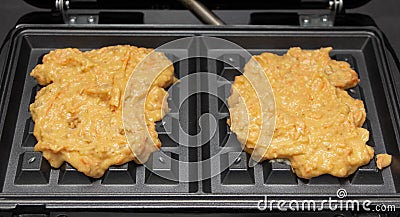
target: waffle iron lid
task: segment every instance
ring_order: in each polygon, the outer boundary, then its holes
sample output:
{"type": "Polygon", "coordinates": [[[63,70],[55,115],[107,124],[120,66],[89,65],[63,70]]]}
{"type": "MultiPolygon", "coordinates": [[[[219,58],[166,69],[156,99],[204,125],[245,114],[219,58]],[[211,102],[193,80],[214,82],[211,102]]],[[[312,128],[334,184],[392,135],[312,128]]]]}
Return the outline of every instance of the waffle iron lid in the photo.
{"type": "MultiPolygon", "coordinates": [[[[211,9],[233,10],[248,9],[321,9],[325,9],[329,7],[329,5],[336,1],[343,1],[343,8],[348,9],[359,7],[367,3],[372,0],[282,0],[276,1],[254,0],[245,1],[233,0],[228,1],[226,0],[201,0],[201,2],[211,9]]],[[[62,1],[68,1],[69,7],[75,9],[185,9],[178,0],[148,0],[144,1],[134,0],[61,0],[62,1]]],[[[54,9],[60,0],[27,0],[23,0],[27,3],[38,8],[49,9],[54,9]]]]}

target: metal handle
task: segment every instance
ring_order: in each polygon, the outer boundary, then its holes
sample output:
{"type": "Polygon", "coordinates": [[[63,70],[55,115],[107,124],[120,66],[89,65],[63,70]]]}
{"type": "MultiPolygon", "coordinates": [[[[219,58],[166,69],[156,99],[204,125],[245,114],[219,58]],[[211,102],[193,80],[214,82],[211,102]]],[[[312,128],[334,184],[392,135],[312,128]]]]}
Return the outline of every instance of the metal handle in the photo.
{"type": "Polygon", "coordinates": [[[204,23],[206,24],[215,25],[225,25],[225,23],[215,14],[211,11],[204,5],[200,2],[196,0],[177,0],[179,1],[188,9],[199,19],[204,23]]]}

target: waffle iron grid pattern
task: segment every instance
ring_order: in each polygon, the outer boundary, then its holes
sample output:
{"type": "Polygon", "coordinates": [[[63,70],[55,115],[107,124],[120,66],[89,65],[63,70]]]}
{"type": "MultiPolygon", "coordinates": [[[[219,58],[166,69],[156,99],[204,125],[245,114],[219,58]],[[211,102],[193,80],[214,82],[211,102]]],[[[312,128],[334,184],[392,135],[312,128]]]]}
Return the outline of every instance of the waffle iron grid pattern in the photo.
{"type": "MultiPolygon", "coordinates": [[[[232,133],[226,124],[226,120],[229,116],[227,102],[222,102],[215,97],[209,96],[209,105],[218,105],[215,107],[209,107],[211,113],[218,117],[224,117],[219,122],[217,133],[212,139],[208,148],[211,156],[217,153],[223,153],[220,158],[220,162],[225,161],[233,162],[232,166],[219,175],[212,178],[210,183],[211,185],[209,191],[215,193],[235,193],[239,187],[241,192],[254,193],[282,193],[282,191],[291,192],[305,192],[310,193],[318,191],[324,190],[328,193],[340,188],[351,189],[368,185],[371,191],[388,191],[384,187],[384,182],[382,174],[376,167],[376,163],[374,159],[368,164],[361,167],[353,174],[347,178],[337,178],[330,175],[323,175],[309,180],[298,178],[292,171],[289,165],[283,162],[274,161],[270,162],[264,162],[253,167],[249,167],[250,155],[241,151],[239,142],[235,141],[236,144],[226,144],[227,135],[232,133]],[[231,152],[241,152],[239,158],[231,152]]],[[[231,60],[231,65],[218,62],[211,68],[228,80],[233,82],[234,78],[232,75],[241,75],[234,67],[242,68],[244,63],[240,56],[227,54],[227,59],[231,60]]],[[[220,81],[208,81],[209,87],[218,87],[221,98],[226,98],[229,96],[230,84],[224,83],[220,81]]],[[[358,71],[356,59],[350,54],[339,54],[332,55],[333,59],[348,62],[352,68],[358,71]]],[[[365,103],[366,110],[368,110],[368,104],[365,99],[361,82],[361,84],[347,91],[353,98],[363,100],[365,103]]],[[[367,144],[373,147],[375,146],[374,138],[374,132],[371,127],[371,122],[367,112],[367,118],[363,126],[370,131],[370,138],[367,144]]],[[[219,167],[219,162],[215,161],[214,169],[219,167]]],[[[363,81],[363,75],[359,71],[359,75],[363,81]]],[[[209,65],[212,65],[212,61],[209,61],[209,65]]]]}
{"type": "MultiPolygon", "coordinates": [[[[77,192],[90,193],[172,193],[229,194],[246,193],[250,194],[271,193],[313,193],[317,191],[321,193],[331,193],[342,187],[350,192],[357,193],[368,187],[368,192],[375,193],[391,193],[395,192],[393,180],[388,178],[389,174],[383,175],[384,171],[377,170],[374,159],[367,165],[360,167],[354,174],[347,178],[337,178],[327,175],[307,180],[298,178],[293,174],[289,165],[277,162],[264,162],[252,168],[248,167],[249,155],[241,151],[239,143],[234,144],[221,155],[219,161],[235,162],[221,174],[193,185],[200,188],[189,188],[194,183],[183,183],[167,180],[152,173],[144,167],[131,162],[120,166],[112,166],[101,179],[91,179],[80,173],[66,163],[59,169],[51,168],[48,163],[39,152],[34,152],[33,148],[36,141],[32,133],[34,124],[29,115],[29,104],[33,102],[35,94],[40,88],[29,74],[30,70],[39,63],[44,54],[48,53],[50,49],[36,49],[31,51],[25,72],[18,73],[26,73],[24,88],[15,132],[22,132],[22,134],[15,133],[5,182],[2,192],[31,193],[52,192],[57,193],[77,192]],[[232,152],[241,152],[239,159],[233,157],[232,152]]],[[[223,101],[208,95],[196,98],[206,102],[199,105],[201,113],[206,111],[219,118],[217,132],[206,145],[196,150],[198,156],[193,157],[192,151],[187,147],[178,145],[164,135],[160,135],[164,151],[169,153],[172,158],[185,161],[205,159],[221,151],[225,146],[225,136],[231,132],[226,124],[226,120],[229,116],[228,110],[223,101]]],[[[367,119],[363,127],[367,128],[371,132],[368,144],[375,147],[376,151],[381,152],[385,151],[378,118],[374,115],[368,115],[377,112],[372,100],[365,97],[364,89],[370,92],[369,83],[365,60],[360,53],[349,51],[332,51],[334,59],[346,61],[357,71],[362,82],[356,87],[349,90],[349,94],[353,97],[364,101],[367,112],[367,119]]],[[[239,75],[232,65],[243,66],[245,62],[233,54],[226,53],[224,59],[233,60],[231,65],[225,64],[221,62],[198,60],[195,64],[178,62],[175,66],[177,77],[184,75],[183,70],[196,71],[190,67],[207,62],[206,67],[201,70],[219,74],[232,82],[235,75],[239,75]]],[[[178,176],[188,174],[190,168],[183,168],[179,165],[162,162],[155,153],[151,160],[154,167],[169,168],[168,172],[174,173],[178,176]]],[[[230,83],[220,83],[214,80],[202,80],[201,84],[213,88],[217,87],[221,98],[226,99],[229,95],[230,83]]],[[[263,52],[283,53],[287,50],[263,50],[263,52]]],[[[157,122],[157,130],[162,133],[163,127],[157,122]]],[[[218,168],[220,164],[216,161],[210,167],[218,168]]],[[[189,105],[185,104],[183,108],[188,114],[189,105]]],[[[252,54],[260,53],[260,50],[250,50],[252,54]]]]}

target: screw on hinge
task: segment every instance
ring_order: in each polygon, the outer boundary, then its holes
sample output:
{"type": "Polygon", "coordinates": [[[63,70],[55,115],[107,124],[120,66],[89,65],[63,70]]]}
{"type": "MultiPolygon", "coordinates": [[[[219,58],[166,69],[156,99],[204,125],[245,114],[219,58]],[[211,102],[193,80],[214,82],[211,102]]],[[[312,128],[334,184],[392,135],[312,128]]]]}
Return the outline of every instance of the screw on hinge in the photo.
{"type": "Polygon", "coordinates": [[[308,17],[304,17],[303,19],[303,23],[306,24],[307,24],[311,21],[310,20],[308,17]]]}
{"type": "Polygon", "coordinates": [[[93,16],[89,16],[87,19],[88,23],[93,24],[95,22],[95,18],[93,16]]]}
{"type": "Polygon", "coordinates": [[[328,16],[326,15],[322,15],[321,17],[321,21],[324,22],[328,22],[329,20],[328,16]]]}
{"type": "Polygon", "coordinates": [[[73,16],[72,15],[69,19],[69,23],[73,24],[76,23],[77,19],[77,17],[73,16]]]}

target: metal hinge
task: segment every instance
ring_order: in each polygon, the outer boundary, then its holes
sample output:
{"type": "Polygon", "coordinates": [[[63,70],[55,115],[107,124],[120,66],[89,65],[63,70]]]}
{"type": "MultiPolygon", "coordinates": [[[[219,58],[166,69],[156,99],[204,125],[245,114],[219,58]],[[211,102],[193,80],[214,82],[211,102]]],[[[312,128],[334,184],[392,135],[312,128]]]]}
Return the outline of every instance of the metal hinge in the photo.
{"type": "Polygon", "coordinates": [[[79,13],[75,12],[72,10],[70,10],[70,1],[68,0],[55,0],[55,7],[57,11],[61,13],[64,23],[69,24],[97,24],[98,22],[98,18],[99,18],[98,14],[86,12],[87,13],[79,13]]]}
{"type": "Polygon", "coordinates": [[[309,13],[299,14],[299,21],[301,26],[308,27],[330,27],[334,25],[336,15],[342,12],[343,10],[343,0],[329,0],[328,10],[324,12],[320,10],[315,10],[315,12],[313,13],[307,12],[309,13]]]}
{"type": "MultiPolygon", "coordinates": [[[[312,11],[300,12],[299,15],[299,21],[301,26],[308,27],[329,27],[334,25],[335,18],[337,14],[343,11],[343,0],[329,0],[329,4],[327,5],[327,9],[323,10],[317,9],[312,11]]],[[[64,23],[73,25],[74,24],[98,24],[99,17],[98,14],[93,11],[87,10],[78,10],[80,11],[70,9],[70,0],[55,0],[55,7],[57,11],[61,13],[64,23]]]]}

